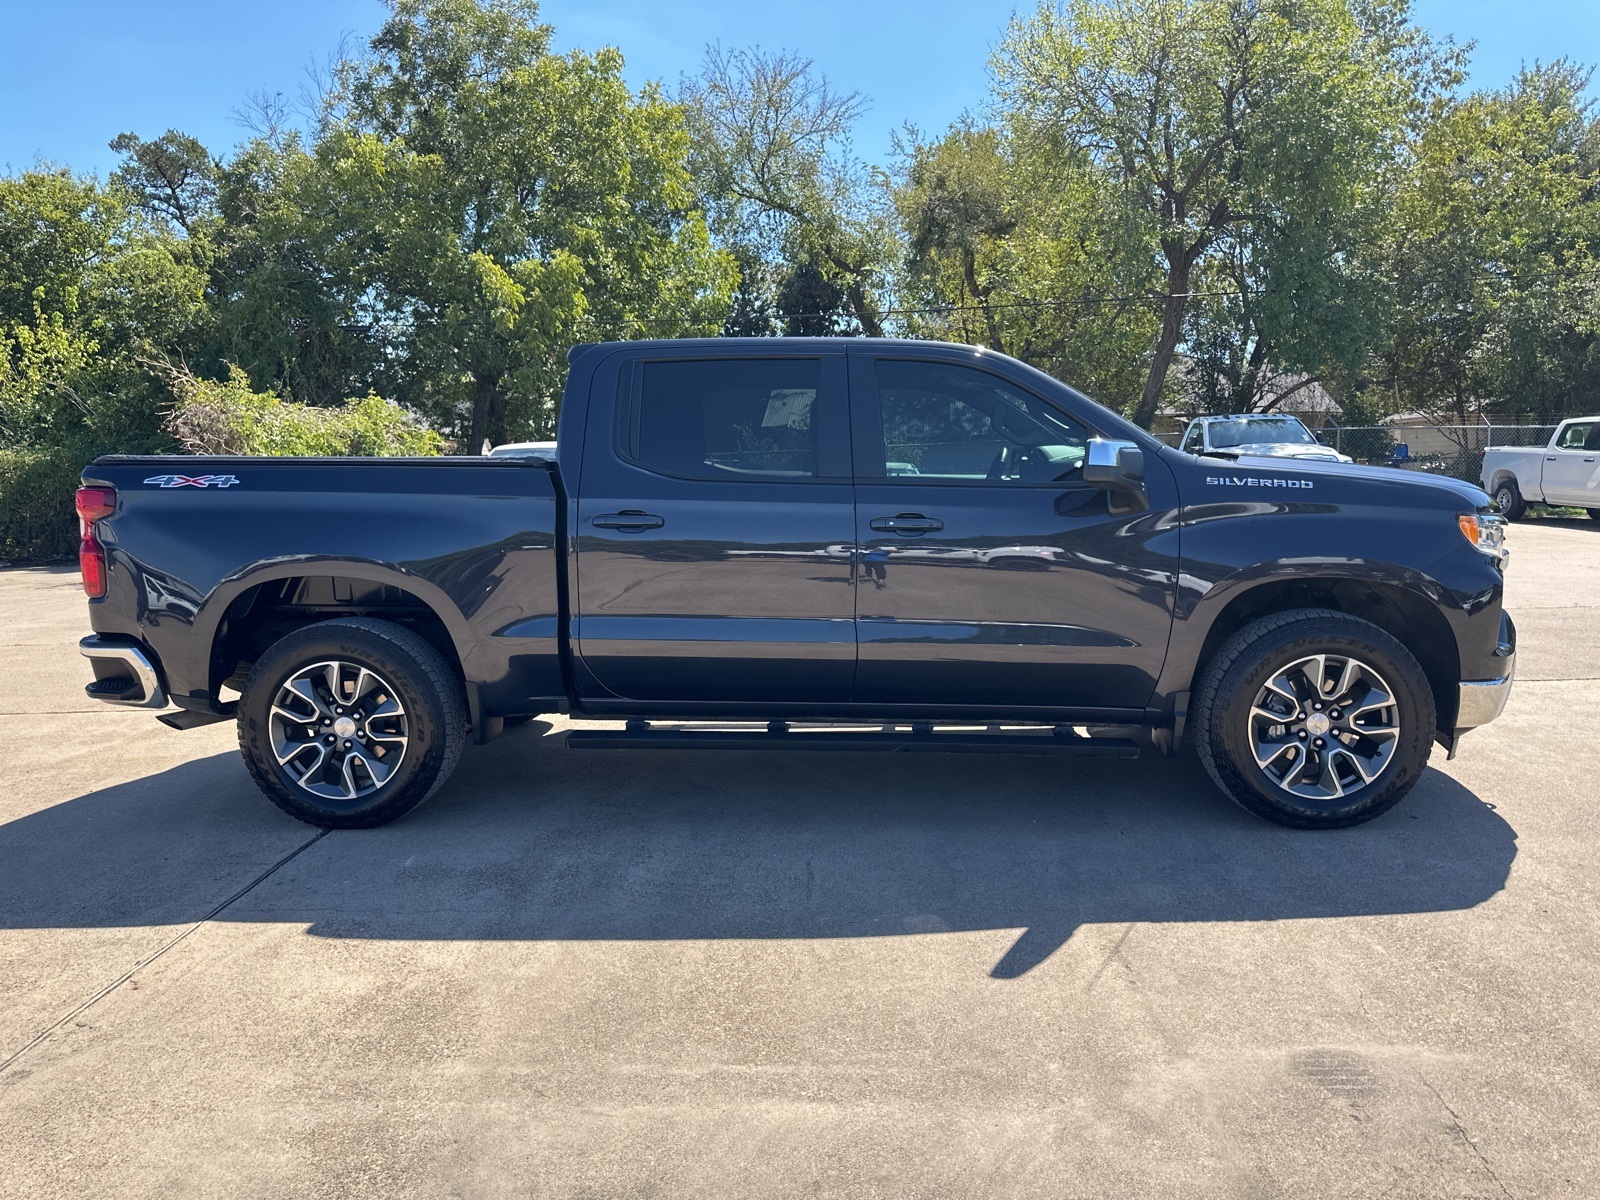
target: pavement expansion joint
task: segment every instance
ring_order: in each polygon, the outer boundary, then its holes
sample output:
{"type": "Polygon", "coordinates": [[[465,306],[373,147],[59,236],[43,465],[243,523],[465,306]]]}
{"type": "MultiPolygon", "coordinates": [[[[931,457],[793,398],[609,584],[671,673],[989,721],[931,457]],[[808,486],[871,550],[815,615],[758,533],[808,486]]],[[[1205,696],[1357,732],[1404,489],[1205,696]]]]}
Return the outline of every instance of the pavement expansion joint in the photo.
{"type": "Polygon", "coordinates": [[[0,1062],[0,1073],[4,1072],[30,1051],[45,1042],[57,1031],[118,989],[136,974],[159,959],[233,904],[242,898],[332,831],[323,828],[280,859],[250,882],[154,951],[136,963],[119,977],[50,1025],[29,1042],[0,1062]]]}

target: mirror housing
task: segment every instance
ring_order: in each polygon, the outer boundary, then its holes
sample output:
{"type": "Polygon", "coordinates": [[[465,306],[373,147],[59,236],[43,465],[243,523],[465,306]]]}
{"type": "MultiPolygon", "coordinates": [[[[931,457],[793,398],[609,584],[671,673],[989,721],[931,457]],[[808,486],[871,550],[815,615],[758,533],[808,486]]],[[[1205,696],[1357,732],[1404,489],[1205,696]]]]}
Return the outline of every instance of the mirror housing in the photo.
{"type": "Polygon", "coordinates": [[[1093,438],[1088,441],[1082,475],[1085,482],[1108,490],[1122,492],[1142,492],[1145,473],[1143,452],[1138,445],[1130,441],[1101,438],[1093,438]]]}

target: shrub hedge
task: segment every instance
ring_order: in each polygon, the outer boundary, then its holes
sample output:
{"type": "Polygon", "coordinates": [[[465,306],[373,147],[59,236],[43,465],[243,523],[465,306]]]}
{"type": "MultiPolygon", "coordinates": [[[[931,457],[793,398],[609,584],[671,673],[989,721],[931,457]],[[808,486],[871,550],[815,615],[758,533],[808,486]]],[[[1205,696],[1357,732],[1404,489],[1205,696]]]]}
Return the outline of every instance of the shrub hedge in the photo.
{"type": "Polygon", "coordinates": [[[83,463],[55,454],[0,450],[0,561],[25,563],[68,560],[75,556],[78,537],[78,525],[74,510],[74,495],[83,463]]]}
{"type": "MultiPolygon", "coordinates": [[[[347,456],[437,455],[447,447],[440,435],[423,427],[395,403],[372,395],[317,409],[282,400],[272,393],[252,393],[244,375],[235,368],[226,382],[198,380],[184,371],[170,371],[179,402],[167,416],[165,432],[187,452],[205,454],[347,456]]],[[[71,560],[77,551],[78,527],[72,500],[82,467],[95,456],[79,452],[0,449],[0,562],[23,563],[71,560]]]]}
{"type": "Polygon", "coordinates": [[[167,374],[180,401],[165,420],[165,430],[187,453],[204,454],[287,456],[376,456],[439,455],[446,446],[439,434],[425,428],[395,403],[371,394],[333,406],[313,407],[285,400],[270,392],[252,392],[247,375],[233,366],[226,381],[200,380],[184,371],[172,370],[167,374]]]}

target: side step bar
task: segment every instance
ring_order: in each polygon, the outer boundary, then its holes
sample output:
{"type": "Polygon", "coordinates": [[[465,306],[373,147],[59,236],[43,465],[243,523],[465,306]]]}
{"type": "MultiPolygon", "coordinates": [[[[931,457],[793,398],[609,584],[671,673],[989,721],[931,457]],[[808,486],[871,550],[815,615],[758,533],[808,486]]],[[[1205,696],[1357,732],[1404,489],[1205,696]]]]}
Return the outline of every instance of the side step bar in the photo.
{"type": "Polygon", "coordinates": [[[936,731],[930,726],[915,726],[910,730],[791,730],[783,721],[748,731],[693,729],[634,721],[622,729],[578,729],[567,732],[566,745],[573,749],[758,749],[858,751],[977,752],[1130,759],[1139,757],[1139,746],[1131,739],[1081,736],[1066,725],[1034,732],[936,731]]]}

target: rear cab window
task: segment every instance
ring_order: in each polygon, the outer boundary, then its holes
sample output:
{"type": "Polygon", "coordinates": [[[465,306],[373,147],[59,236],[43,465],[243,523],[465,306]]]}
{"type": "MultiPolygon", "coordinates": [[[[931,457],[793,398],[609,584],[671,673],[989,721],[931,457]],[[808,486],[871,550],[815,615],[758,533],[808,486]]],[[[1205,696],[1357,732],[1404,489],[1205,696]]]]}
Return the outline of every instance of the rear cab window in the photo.
{"type": "Polygon", "coordinates": [[[654,473],[684,479],[734,481],[804,481],[848,475],[848,446],[842,442],[846,427],[841,395],[825,383],[824,362],[818,357],[648,360],[635,363],[629,397],[619,411],[618,448],[623,458],[654,473]]]}

